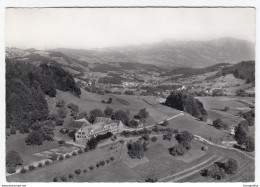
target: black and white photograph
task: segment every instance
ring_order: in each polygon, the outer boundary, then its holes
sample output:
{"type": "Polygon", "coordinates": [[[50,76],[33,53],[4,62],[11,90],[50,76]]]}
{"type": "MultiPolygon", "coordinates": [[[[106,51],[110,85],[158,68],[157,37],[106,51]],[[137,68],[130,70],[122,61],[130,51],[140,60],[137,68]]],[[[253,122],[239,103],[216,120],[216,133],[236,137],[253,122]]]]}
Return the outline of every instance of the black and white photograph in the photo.
{"type": "Polygon", "coordinates": [[[6,7],[4,28],[5,104],[5,113],[0,116],[5,119],[2,129],[5,139],[2,143],[5,147],[4,166],[6,183],[26,184],[31,182],[46,183],[173,183],[237,183],[248,184],[256,181],[256,148],[255,105],[256,9],[250,6],[236,7],[202,7],[159,7],[61,7],[6,7]]]}

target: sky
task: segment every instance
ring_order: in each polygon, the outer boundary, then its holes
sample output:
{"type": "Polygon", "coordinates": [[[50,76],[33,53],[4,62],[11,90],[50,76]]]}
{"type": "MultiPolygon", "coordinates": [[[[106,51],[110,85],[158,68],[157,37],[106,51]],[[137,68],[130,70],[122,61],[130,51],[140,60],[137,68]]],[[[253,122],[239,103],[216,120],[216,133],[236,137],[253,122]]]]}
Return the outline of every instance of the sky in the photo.
{"type": "Polygon", "coordinates": [[[6,8],[5,37],[6,47],[46,49],[59,48],[70,48],[85,49],[122,46],[129,45],[136,45],[159,42],[166,39],[187,40],[210,40],[225,37],[231,37],[255,42],[255,10],[252,8],[6,8]]]}

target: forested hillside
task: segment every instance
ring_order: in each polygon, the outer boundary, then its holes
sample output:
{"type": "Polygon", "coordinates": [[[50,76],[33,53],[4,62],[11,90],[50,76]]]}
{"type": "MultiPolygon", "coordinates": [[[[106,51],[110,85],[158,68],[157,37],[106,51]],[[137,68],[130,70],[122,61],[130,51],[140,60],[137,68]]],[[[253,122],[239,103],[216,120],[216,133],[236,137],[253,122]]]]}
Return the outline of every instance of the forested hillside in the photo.
{"type": "Polygon", "coordinates": [[[244,61],[242,62],[241,62],[232,66],[223,68],[220,72],[218,72],[216,76],[223,76],[227,74],[232,74],[237,78],[246,80],[246,83],[255,83],[255,61],[244,61]]]}
{"type": "Polygon", "coordinates": [[[53,65],[42,64],[38,67],[31,64],[13,60],[6,59],[6,126],[7,128],[11,127],[24,132],[29,132],[30,127],[33,123],[37,121],[41,121],[46,119],[48,115],[48,108],[44,93],[52,97],[56,97],[56,88],[65,91],[70,91],[80,96],[80,89],[77,87],[73,78],[70,74],[60,67],[53,65]]]}

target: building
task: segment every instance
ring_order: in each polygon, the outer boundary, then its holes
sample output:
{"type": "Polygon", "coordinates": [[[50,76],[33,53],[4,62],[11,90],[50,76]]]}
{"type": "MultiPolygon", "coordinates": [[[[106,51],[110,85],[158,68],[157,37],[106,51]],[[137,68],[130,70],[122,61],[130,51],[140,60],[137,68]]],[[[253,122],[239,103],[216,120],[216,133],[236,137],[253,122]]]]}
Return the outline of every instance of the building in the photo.
{"type": "Polygon", "coordinates": [[[111,132],[112,134],[116,134],[121,132],[122,130],[123,132],[123,124],[121,121],[117,120],[112,120],[109,118],[101,117],[97,117],[94,122],[95,123],[87,125],[83,124],[81,128],[77,130],[77,131],[75,134],[75,138],[76,142],[81,143],[85,143],[90,139],[93,137],[95,137],[98,135],[107,134],[105,133],[111,132]]]}

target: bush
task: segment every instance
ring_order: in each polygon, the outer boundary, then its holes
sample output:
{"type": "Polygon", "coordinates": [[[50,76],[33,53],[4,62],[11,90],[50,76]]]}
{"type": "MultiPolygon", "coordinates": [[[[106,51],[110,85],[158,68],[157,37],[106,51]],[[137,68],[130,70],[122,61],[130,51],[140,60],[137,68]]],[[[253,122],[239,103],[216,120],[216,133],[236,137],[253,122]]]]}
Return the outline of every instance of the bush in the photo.
{"type": "Polygon", "coordinates": [[[246,151],[251,152],[255,150],[255,142],[254,138],[248,137],[245,144],[246,148],[246,151]]]}
{"type": "Polygon", "coordinates": [[[111,161],[109,159],[105,161],[108,163],[111,161]]]}
{"type": "Polygon", "coordinates": [[[102,166],[106,165],[105,164],[105,161],[101,161],[100,164],[102,166]]]}
{"type": "Polygon", "coordinates": [[[64,157],[62,156],[60,156],[59,159],[59,161],[63,161],[64,157]]]}
{"type": "Polygon", "coordinates": [[[18,152],[14,151],[9,151],[6,156],[6,166],[8,167],[12,167],[10,166],[15,167],[23,164],[23,161],[18,152]]]}
{"type": "Polygon", "coordinates": [[[68,175],[69,179],[73,179],[74,178],[73,174],[70,174],[68,175]]]}
{"type": "Polygon", "coordinates": [[[49,165],[51,163],[48,161],[49,160],[45,161],[45,165],[49,165]]]}
{"type": "Polygon", "coordinates": [[[168,120],[164,120],[163,123],[160,124],[163,126],[168,126],[169,124],[168,120]]]}
{"type": "Polygon", "coordinates": [[[60,177],[60,178],[62,182],[66,182],[67,180],[68,179],[64,176],[60,177]]]}
{"type": "Polygon", "coordinates": [[[178,133],[175,137],[178,142],[184,141],[189,142],[191,142],[194,138],[194,137],[190,132],[186,131],[181,131],[183,132],[178,133]]]}
{"type": "Polygon", "coordinates": [[[110,157],[110,160],[113,161],[114,161],[114,157],[110,157]]]}
{"type": "Polygon", "coordinates": [[[30,171],[34,170],[35,168],[36,167],[32,165],[28,165],[30,166],[28,167],[30,171]]]}
{"type": "Polygon", "coordinates": [[[78,154],[75,152],[73,152],[72,155],[75,156],[78,154]]]}
{"type": "Polygon", "coordinates": [[[10,127],[10,134],[16,134],[16,130],[13,126],[11,129],[10,127]]]}
{"type": "Polygon", "coordinates": [[[87,169],[84,169],[83,172],[86,173],[87,173],[87,169]]]}
{"type": "Polygon", "coordinates": [[[166,140],[171,141],[172,136],[172,132],[166,132],[168,133],[163,136],[163,140],[166,140]]]}
{"type": "Polygon", "coordinates": [[[65,141],[64,140],[60,140],[58,143],[61,145],[65,143],[65,141]]]}
{"type": "Polygon", "coordinates": [[[40,162],[38,165],[38,167],[42,167],[44,165],[40,162]]]}
{"type": "Polygon", "coordinates": [[[153,183],[154,182],[158,182],[158,178],[154,177],[148,177],[150,178],[146,178],[145,181],[145,182],[149,182],[153,183]]]}
{"type": "Polygon", "coordinates": [[[70,155],[68,154],[64,157],[66,158],[70,158],[70,155]]]}
{"type": "Polygon", "coordinates": [[[58,155],[54,153],[55,154],[50,155],[50,159],[54,161],[58,159],[58,155]]]}
{"type": "Polygon", "coordinates": [[[8,167],[7,168],[7,173],[11,174],[16,172],[16,170],[14,166],[10,166],[8,167]]]}
{"type": "Polygon", "coordinates": [[[149,135],[147,134],[143,135],[142,134],[142,138],[146,141],[149,141],[150,139],[149,135]]]}
{"type": "Polygon", "coordinates": [[[58,178],[56,177],[54,177],[53,180],[53,182],[58,182],[58,178]]]}
{"type": "Polygon", "coordinates": [[[87,145],[84,149],[85,152],[88,152],[89,151],[89,147],[87,145]]]}
{"type": "Polygon", "coordinates": [[[229,160],[224,163],[225,167],[225,170],[227,174],[233,174],[237,173],[238,168],[238,164],[237,160],[230,158],[229,160]]]}
{"type": "Polygon", "coordinates": [[[155,136],[151,138],[152,143],[153,142],[156,142],[157,141],[157,137],[155,136]]]}
{"type": "Polygon", "coordinates": [[[186,150],[190,150],[191,148],[190,144],[186,141],[180,141],[179,144],[183,146],[186,150]]]}
{"type": "Polygon", "coordinates": [[[213,126],[218,129],[226,129],[229,127],[224,123],[223,122],[220,118],[217,118],[217,119],[213,121],[213,126]]]}
{"type": "Polygon", "coordinates": [[[78,176],[79,175],[81,174],[81,170],[80,169],[76,169],[75,172],[78,176]]]}
{"type": "Polygon", "coordinates": [[[81,149],[79,150],[78,151],[79,154],[83,153],[83,150],[81,149]]]}
{"type": "Polygon", "coordinates": [[[176,144],[175,146],[169,149],[170,154],[174,156],[181,156],[185,154],[185,148],[180,144],[176,144]]]}
{"type": "Polygon", "coordinates": [[[92,166],[89,166],[89,169],[92,170],[94,169],[94,166],[90,165],[92,166]]]}
{"type": "Polygon", "coordinates": [[[100,166],[99,162],[98,164],[97,162],[96,167],[99,168],[100,166]]]}
{"type": "Polygon", "coordinates": [[[224,111],[228,111],[230,109],[227,105],[223,110],[224,111]]]}
{"type": "Polygon", "coordinates": [[[28,170],[23,167],[20,171],[20,173],[27,173],[25,172],[28,170]]]}

